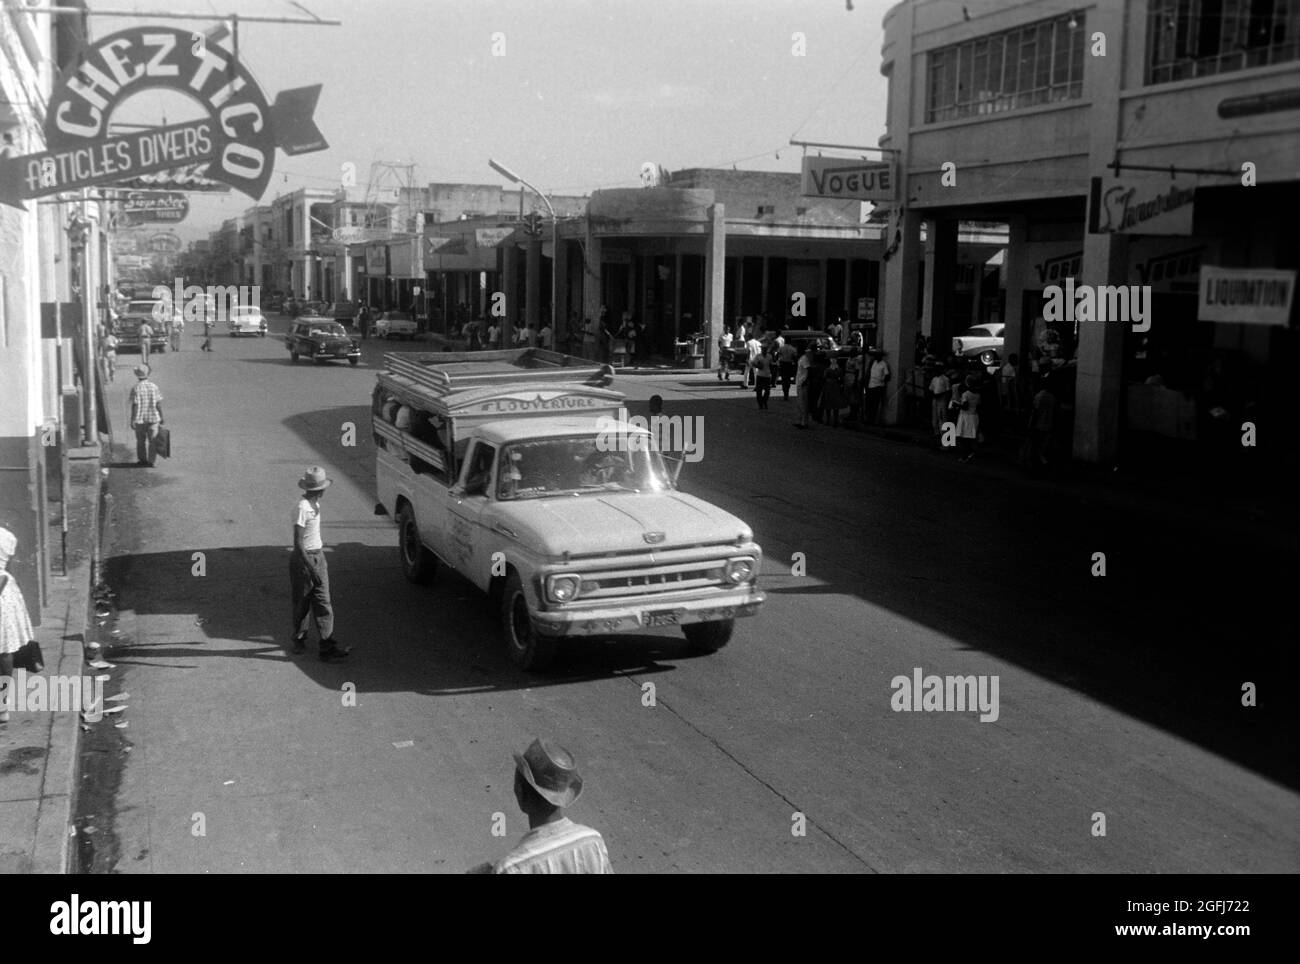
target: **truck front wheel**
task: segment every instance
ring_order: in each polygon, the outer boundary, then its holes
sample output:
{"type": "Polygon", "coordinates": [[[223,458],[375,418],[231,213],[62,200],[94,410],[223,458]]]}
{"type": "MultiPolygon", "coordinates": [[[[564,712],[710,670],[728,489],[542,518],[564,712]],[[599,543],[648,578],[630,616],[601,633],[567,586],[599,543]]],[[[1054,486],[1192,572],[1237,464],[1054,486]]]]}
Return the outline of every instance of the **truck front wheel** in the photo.
{"type": "Polygon", "coordinates": [[[553,659],[558,643],[557,639],[538,635],[533,628],[526,596],[519,575],[515,572],[510,572],[501,596],[501,620],[509,658],[520,668],[531,671],[537,671],[546,667],[553,659]]]}
{"type": "Polygon", "coordinates": [[[733,634],[735,623],[733,618],[725,621],[703,622],[683,625],[682,629],[689,646],[699,652],[711,653],[727,645],[733,634]]]}
{"type": "Polygon", "coordinates": [[[409,505],[404,505],[398,513],[397,520],[399,531],[399,547],[403,572],[408,581],[418,584],[426,584],[432,579],[436,564],[435,557],[422,543],[414,514],[409,505]]]}

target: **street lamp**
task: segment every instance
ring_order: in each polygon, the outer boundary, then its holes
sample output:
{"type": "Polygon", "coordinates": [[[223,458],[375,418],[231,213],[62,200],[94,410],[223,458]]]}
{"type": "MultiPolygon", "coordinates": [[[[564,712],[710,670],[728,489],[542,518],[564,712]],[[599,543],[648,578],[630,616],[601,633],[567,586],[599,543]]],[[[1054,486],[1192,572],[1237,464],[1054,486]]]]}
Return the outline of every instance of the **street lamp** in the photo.
{"type": "Polygon", "coordinates": [[[552,344],[556,343],[559,336],[557,322],[558,298],[558,263],[559,259],[558,228],[558,219],[551,203],[547,197],[533,185],[504,166],[489,158],[488,164],[510,182],[520,184],[534,192],[547,207],[552,223],[552,266],[551,321],[550,325],[552,344]]]}

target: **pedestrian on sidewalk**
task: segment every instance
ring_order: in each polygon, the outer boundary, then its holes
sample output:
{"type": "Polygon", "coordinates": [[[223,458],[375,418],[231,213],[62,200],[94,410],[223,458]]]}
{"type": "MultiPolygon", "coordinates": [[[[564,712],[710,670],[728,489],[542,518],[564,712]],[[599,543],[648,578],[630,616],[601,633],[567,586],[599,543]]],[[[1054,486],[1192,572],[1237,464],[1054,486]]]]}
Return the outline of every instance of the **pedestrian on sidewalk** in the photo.
{"type": "Polygon", "coordinates": [[[970,462],[974,457],[979,434],[979,421],[978,410],[980,402],[979,379],[974,373],[965,378],[965,389],[961,395],[960,408],[957,424],[958,442],[965,454],[958,459],[964,463],[970,462]]]}
{"type": "Polygon", "coordinates": [[[107,374],[107,379],[110,383],[115,380],[115,373],[117,365],[117,355],[120,339],[110,330],[102,341],[104,356],[105,367],[107,374]]]}
{"type": "Polygon", "coordinates": [[[771,391],[772,377],[771,360],[765,348],[760,350],[753,363],[753,367],[755,379],[755,392],[759,409],[765,411],[769,409],[768,403],[771,391]]]}
{"type": "Polygon", "coordinates": [[[212,336],[213,320],[211,311],[205,310],[203,322],[205,339],[201,346],[201,350],[208,351],[213,351],[212,342],[212,336]]]}
{"type": "Polygon", "coordinates": [[[136,434],[137,448],[137,464],[143,467],[155,467],[157,454],[156,444],[159,428],[164,422],[162,407],[163,396],[158,386],[150,380],[150,369],[142,364],[133,370],[138,381],[129,392],[130,414],[130,424],[136,434]]]}
{"type": "Polygon", "coordinates": [[[751,330],[744,343],[747,353],[745,380],[746,386],[752,387],[755,382],[755,361],[762,352],[762,344],[756,332],[751,330]]]}
{"type": "Polygon", "coordinates": [[[171,323],[170,338],[172,351],[180,351],[182,347],[182,338],[184,330],[184,319],[178,312],[171,323]]]}
{"type": "Polygon", "coordinates": [[[151,341],[154,334],[154,330],[147,321],[142,321],[139,326],[138,331],[139,341],[140,363],[143,366],[148,367],[151,353],[151,341]]]}
{"type": "Polygon", "coordinates": [[[785,341],[782,337],[778,336],[777,360],[784,400],[788,400],[790,396],[790,390],[794,381],[799,354],[797,348],[791,343],[785,341]]]}
{"type": "Polygon", "coordinates": [[[734,334],[724,326],[718,340],[718,380],[729,381],[730,367],[734,334]]]}
{"type": "Polygon", "coordinates": [[[1017,376],[1019,364],[1018,354],[1012,353],[999,369],[999,402],[1003,411],[1010,413],[1018,411],[1019,407],[1019,394],[1017,384],[1017,376]]]}
{"type": "Polygon", "coordinates": [[[796,427],[809,428],[809,417],[811,409],[811,387],[810,380],[813,367],[813,350],[809,349],[800,356],[796,369],[795,383],[799,409],[799,421],[795,423],[796,427]]]}
{"type": "Polygon", "coordinates": [[[885,358],[885,352],[879,348],[871,348],[870,353],[870,361],[868,369],[866,406],[865,415],[867,423],[873,425],[879,422],[889,380],[891,379],[892,373],[885,358]]]}
{"type": "Polygon", "coordinates": [[[836,359],[832,358],[829,362],[824,378],[820,401],[822,422],[833,427],[839,427],[841,410],[844,406],[843,376],[838,366],[836,359]]]}
{"type": "Polygon", "coordinates": [[[327,565],[321,533],[321,496],[332,483],[321,466],[313,466],[305,471],[298,483],[303,492],[296,505],[293,517],[293,549],[290,559],[293,623],[292,651],[296,656],[305,650],[310,618],[315,617],[319,638],[319,660],[341,659],[349,654],[351,647],[341,647],[333,636],[334,620],[327,565]]]}
{"type": "Polygon", "coordinates": [[[932,428],[934,436],[938,437],[942,435],[943,425],[946,421],[952,386],[947,374],[941,369],[936,369],[928,387],[932,408],[932,428]]]}
{"type": "Polygon", "coordinates": [[[1048,451],[1053,432],[1057,400],[1051,389],[1050,375],[1042,374],[1039,378],[1039,389],[1032,401],[1025,462],[1030,471],[1036,471],[1041,467],[1049,465],[1048,451]]]}
{"type": "Polygon", "coordinates": [[[564,816],[564,809],[575,803],[583,790],[583,781],[570,752],[545,740],[534,739],[523,755],[515,754],[514,794],[519,807],[528,819],[529,830],[514,849],[493,864],[481,864],[470,873],[512,874],[613,874],[605,843],[597,830],[575,823],[564,816]]]}
{"type": "Polygon", "coordinates": [[[14,667],[14,656],[30,641],[35,640],[35,635],[21,589],[6,569],[18,545],[16,536],[6,528],[0,527],[0,723],[8,723],[11,701],[14,695],[10,688],[14,667]]]}

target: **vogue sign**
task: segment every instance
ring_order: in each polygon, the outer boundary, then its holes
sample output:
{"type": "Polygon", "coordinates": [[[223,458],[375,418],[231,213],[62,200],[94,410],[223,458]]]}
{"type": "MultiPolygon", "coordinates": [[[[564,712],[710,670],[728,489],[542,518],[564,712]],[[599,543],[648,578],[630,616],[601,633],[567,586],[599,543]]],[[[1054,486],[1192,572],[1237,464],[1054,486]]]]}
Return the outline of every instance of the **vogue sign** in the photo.
{"type": "Polygon", "coordinates": [[[205,176],[233,187],[255,199],[262,196],[271,178],[276,147],[293,156],[329,147],[312,120],[321,85],[281,92],[271,105],[250,72],[221,45],[230,43],[226,28],[205,38],[177,28],[139,27],[109,35],[81,52],[80,66],[62,79],[50,98],[45,126],[46,152],[0,161],[0,202],[22,207],[22,200],[138,177],[206,160],[205,176]],[[128,99],[153,88],[179,92],[201,105],[205,118],[115,138],[107,133],[113,113],[128,99]]]}

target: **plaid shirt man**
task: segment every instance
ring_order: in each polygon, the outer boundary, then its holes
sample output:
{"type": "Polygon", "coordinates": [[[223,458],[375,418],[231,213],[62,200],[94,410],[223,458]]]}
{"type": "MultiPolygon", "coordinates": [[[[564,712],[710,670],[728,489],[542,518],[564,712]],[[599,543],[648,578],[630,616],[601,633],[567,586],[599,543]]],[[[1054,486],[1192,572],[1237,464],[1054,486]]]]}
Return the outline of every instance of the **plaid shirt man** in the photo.
{"type": "Polygon", "coordinates": [[[142,379],[131,389],[130,400],[134,410],[135,416],[133,424],[155,424],[161,422],[161,415],[157,405],[164,400],[161,392],[156,384],[147,379],[142,379]]]}

